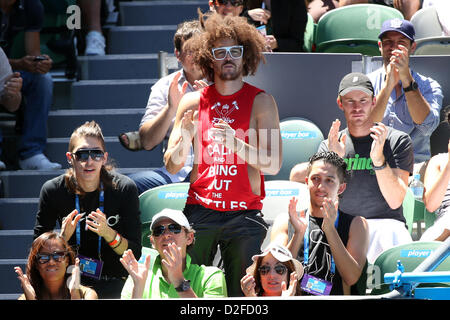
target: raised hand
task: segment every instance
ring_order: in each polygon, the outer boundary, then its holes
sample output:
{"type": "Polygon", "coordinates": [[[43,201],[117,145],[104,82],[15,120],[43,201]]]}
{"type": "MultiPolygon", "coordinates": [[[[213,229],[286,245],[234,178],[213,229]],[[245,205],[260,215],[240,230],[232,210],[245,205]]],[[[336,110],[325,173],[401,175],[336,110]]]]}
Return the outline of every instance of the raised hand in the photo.
{"type": "Polygon", "coordinates": [[[242,291],[246,297],[255,297],[257,296],[255,291],[256,283],[253,275],[247,274],[240,280],[240,282],[242,291]]]}
{"type": "Polygon", "coordinates": [[[371,147],[370,155],[373,165],[380,166],[384,163],[385,159],[383,152],[383,150],[387,135],[388,131],[387,127],[382,123],[378,123],[370,129],[371,133],[370,135],[373,140],[371,147]]]}
{"type": "Polygon", "coordinates": [[[410,72],[409,63],[409,54],[408,50],[405,46],[401,45],[398,45],[398,49],[393,50],[392,53],[390,60],[390,64],[392,64],[398,74],[398,79],[404,83],[408,83],[409,81],[412,77],[410,72]]]}
{"type": "Polygon", "coordinates": [[[337,217],[338,207],[338,200],[334,201],[328,198],[325,198],[322,204],[321,210],[324,218],[322,224],[322,229],[325,231],[329,228],[334,226],[337,217]]]}
{"type": "Polygon", "coordinates": [[[221,119],[219,122],[215,123],[213,128],[210,129],[210,133],[215,143],[223,144],[227,149],[235,151],[236,147],[235,134],[235,130],[231,128],[231,126],[227,123],[221,119]]]}
{"type": "Polygon", "coordinates": [[[22,288],[24,292],[25,296],[27,300],[36,300],[36,294],[34,289],[29,280],[29,279],[26,274],[24,274],[22,270],[19,266],[15,266],[14,269],[21,283],[22,288]]]}
{"type": "Polygon", "coordinates": [[[102,237],[105,238],[105,241],[110,242],[114,239],[115,233],[115,231],[108,225],[106,215],[99,209],[95,210],[97,211],[92,211],[88,216],[86,220],[86,222],[87,228],[102,237]]]}
{"type": "Polygon", "coordinates": [[[345,149],[346,139],[347,137],[345,133],[341,136],[341,139],[339,139],[339,131],[340,125],[341,123],[339,119],[336,119],[332,124],[329,131],[328,138],[328,147],[329,151],[333,151],[337,153],[340,157],[344,157],[345,155],[345,149]]]}
{"type": "Polygon", "coordinates": [[[296,232],[301,235],[303,235],[306,230],[307,224],[305,212],[304,210],[297,212],[296,209],[298,201],[299,200],[294,197],[290,200],[289,207],[289,219],[296,232]]]}
{"type": "Polygon", "coordinates": [[[286,297],[291,296],[295,296],[296,294],[296,288],[298,283],[297,274],[295,271],[291,273],[290,276],[289,288],[286,288],[287,286],[285,281],[283,281],[281,286],[282,292],[281,296],[286,297]]]}
{"type": "Polygon", "coordinates": [[[148,276],[148,273],[150,265],[151,256],[149,255],[146,256],[144,264],[139,264],[130,248],[123,253],[122,258],[119,259],[121,263],[130,275],[133,280],[135,287],[138,286],[143,289],[148,276]]]}
{"type": "Polygon", "coordinates": [[[181,90],[179,88],[178,83],[181,76],[181,71],[174,76],[174,77],[169,86],[168,95],[168,100],[169,108],[172,109],[177,110],[179,103],[181,99],[185,93],[188,85],[188,83],[186,80],[183,84],[181,90]]]}
{"type": "Polygon", "coordinates": [[[176,287],[181,284],[184,279],[183,272],[183,260],[181,248],[174,243],[170,243],[167,248],[163,250],[164,255],[164,259],[161,260],[162,265],[167,269],[167,276],[170,283],[176,287]]]}
{"type": "Polygon", "coordinates": [[[60,234],[67,242],[72,236],[80,219],[84,216],[85,213],[83,213],[79,214],[77,210],[75,209],[68,215],[63,219],[60,234]]]}
{"type": "Polygon", "coordinates": [[[189,110],[185,112],[181,121],[181,137],[182,137],[184,141],[188,141],[190,143],[195,134],[196,126],[194,120],[194,112],[193,110],[189,110]]]}
{"type": "Polygon", "coordinates": [[[71,295],[71,299],[75,300],[76,299],[81,299],[80,292],[80,278],[81,280],[80,271],[80,262],[79,258],[75,258],[75,267],[74,265],[71,271],[71,275],[68,280],[67,285],[71,295]]]}
{"type": "Polygon", "coordinates": [[[208,83],[203,80],[195,80],[194,83],[193,88],[198,91],[208,86],[208,83]]]}

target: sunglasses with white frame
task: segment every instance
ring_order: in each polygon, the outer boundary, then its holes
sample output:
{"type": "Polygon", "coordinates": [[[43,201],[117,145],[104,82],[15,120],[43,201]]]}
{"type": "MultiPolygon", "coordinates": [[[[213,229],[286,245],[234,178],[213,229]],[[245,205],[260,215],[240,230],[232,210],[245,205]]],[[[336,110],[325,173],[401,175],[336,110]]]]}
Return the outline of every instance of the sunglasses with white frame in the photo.
{"type": "Polygon", "coordinates": [[[226,57],[228,53],[232,59],[238,59],[242,57],[243,53],[243,46],[241,45],[236,45],[232,46],[229,46],[213,48],[212,52],[214,59],[219,60],[224,60],[226,57]]]}

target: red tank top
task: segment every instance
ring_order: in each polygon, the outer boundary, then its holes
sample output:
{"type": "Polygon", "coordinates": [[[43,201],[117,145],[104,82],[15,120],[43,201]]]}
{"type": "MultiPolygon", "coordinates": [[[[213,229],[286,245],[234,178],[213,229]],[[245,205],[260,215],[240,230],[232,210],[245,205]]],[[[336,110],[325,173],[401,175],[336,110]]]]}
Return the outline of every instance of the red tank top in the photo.
{"type": "Polygon", "coordinates": [[[207,86],[201,93],[198,116],[199,122],[197,134],[201,142],[197,149],[199,162],[197,180],[191,184],[188,193],[187,204],[199,204],[207,208],[220,211],[255,210],[262,210],[262,201],[265,197],[264,182],[264,176],[260,172],[261,182],[261,195],[254,194],[249,181],[247,163],[231,151],[221,144],[214,142],[208,132],[220,118],[231,126],[236,132],[236,137],[248,143],[248,132],[253,103],[255,96],[264,91],[244,82],[243,87],[233,95],[223,96],[218,93],[214,85],[207,86]]]}

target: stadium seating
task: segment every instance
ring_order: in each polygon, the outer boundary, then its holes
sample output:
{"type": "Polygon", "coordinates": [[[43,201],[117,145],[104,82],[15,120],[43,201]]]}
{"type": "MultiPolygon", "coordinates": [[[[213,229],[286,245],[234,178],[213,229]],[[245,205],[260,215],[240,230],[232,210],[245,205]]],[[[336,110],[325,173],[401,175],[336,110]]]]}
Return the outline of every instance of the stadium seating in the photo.
{"type": "Polygon", "coordinates": [[[313,155],[317,150],[324,137],[320,129],[310,120],[303,118],[288,118],[280,121],[280,127],[282,142],[282,153],[283,159],[282,166],[278,174],[274,175],[267,175],[264,177],[268,180],[289,180],[290,171],[297,163],[308,161],[309,157],[313,155]]]}
{"type": "Polygon", "coordinates": [[[183,210],[185,205],[189,183],[174,183],[172,184],[163,185],[146,191],[139,196],[139,200],[142,226],[142,245],[147,247],[151,246],[149,241],[150,229],[149,229],[153,216],[161,211],[165,208],[180,210],[183,210]]]}
{"type": "Polygon", "coordinates": [[[443,29],[439,21],[435,6],[429,6],[418,11],[411,17],[411,22],[414,26],[416,34],[415,38],[417,45],[414,55],[450,55],[450,36],[443,35],[443,29]]]}
{"type": "Polygon", "coordinates": [[[390,7],[373,4],[353,4],[355,5],[346,6],[334,9],[327,12],[319,19],[317,26],[315,43],[317,52],[340,53],[359,53],[372,56],[380,55],[378,47],[378,36],[383,21],[394,18],[404,19],[402,13],[396,9],[390,7]]]}

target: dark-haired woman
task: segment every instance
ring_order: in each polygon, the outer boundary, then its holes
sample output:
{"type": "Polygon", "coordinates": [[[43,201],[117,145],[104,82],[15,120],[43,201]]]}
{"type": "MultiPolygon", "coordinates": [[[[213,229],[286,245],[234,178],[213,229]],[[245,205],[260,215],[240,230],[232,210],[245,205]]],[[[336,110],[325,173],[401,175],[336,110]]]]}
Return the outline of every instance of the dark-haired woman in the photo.
{"type": "Polygon", "coordinates": [[[19,298],[19,300],[43,300],[66,299],[97,299],[97,294],[93,289],[80,285],[80,276],[79,259],[75,257],[74,252],[62,236],[54,232],[46,232],[34,240],[28,258],[25,275],[19,266],[14,268],[21,283],[24,293],[19,298]]]}
{"type": "Polygon", "coordinates": [[[299,282],[303,275],[303,266],[299,261],[293,258],[291,253],[286,247],[276,243],[272,243],[265,249],[263,253],[252,257],[253,263],[246,271],[247,273],[241,280],[241,287],[242,291],[246,297],[267,296],[296,296],[301,295],[300,283],[299,282]]]}
{"type": "Polygon", "coordinates": [[[34,238],[47,231],[53,230],[57,220],[61,227],[61,234],[76,250],[77,255],[80,259],[81,277],[82,283],[93,287],[101,298],[120,298],[120,293],[128,273],[121,265],[119,259],[125,250],[131,249],[134,255],[139,257],[141,253],[141,226],[139,214],[139,204],[137,188],[131,179],[114,171],[108,163],[108,154],[105,150],[105,143],[101,129],[97,123],[91,120],[78,128],[72,133],[66,155],[70,168],[62,175],[46,182],[42,187],[34,232],[34,238]]]}

